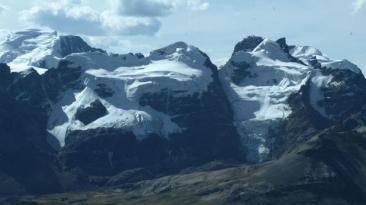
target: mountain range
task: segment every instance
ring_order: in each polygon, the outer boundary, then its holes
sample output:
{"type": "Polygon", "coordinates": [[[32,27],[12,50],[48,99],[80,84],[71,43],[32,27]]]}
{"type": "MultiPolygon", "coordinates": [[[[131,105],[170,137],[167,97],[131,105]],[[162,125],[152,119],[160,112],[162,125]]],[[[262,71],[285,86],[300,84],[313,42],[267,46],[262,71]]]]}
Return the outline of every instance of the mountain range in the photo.
{"type": "Polygon", "coordinates": [[[274,40],[256,36],[246,37],[235,46],[231,57],[226,64],[218,68],[205,53],[198,48],[182,42],[177,42],[144,55],[140,53],[116,54],[90,46],[81,37],[34,29],[9,34],[0,44],[0,195],[2,204],[216,204],[366,204],[366,80],[359,67],[347,60],[333,60],[317,49],[307,46],[288,45],[285,38],[274,40]]]}

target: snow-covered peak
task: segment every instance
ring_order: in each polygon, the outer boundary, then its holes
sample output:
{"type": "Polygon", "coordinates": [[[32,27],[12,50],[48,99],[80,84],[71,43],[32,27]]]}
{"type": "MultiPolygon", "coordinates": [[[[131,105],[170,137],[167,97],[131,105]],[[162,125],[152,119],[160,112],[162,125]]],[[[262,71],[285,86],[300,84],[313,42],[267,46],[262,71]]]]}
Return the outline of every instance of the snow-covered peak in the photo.
{"type": "Polygon", "coordinates": [[[103,50],[94,48],[88,45],[81,37],[72,35],[63,35],[65,36],[60,36],[57,38],[55,47],[54,54],[59,56],[62,57],[75,53],[80,53],[92,51],[97,51],[103,53],[107,53],[103,50]]]}
{"type": "Polygon", "coordinates": [[[302,59],[313,59],[311,58],[316,57],[319,59],[329,60],[329,58],[323,55],[323,53],[319,50],[315,48],[308,46],[295,46],[290,50],[290,54],[294,57],[302,59]]]}
{"type": "Polygon", "coordinates": [[[184,42],[176,42],[165,47],[152,51],[149,56],[150,59],[155,60],[170,58],[174,58],[178,57],[182,55],[190,55],[195,54],[199,57],[202,55],[199,50],[199,49],[184,42]]]}
{"type": "Polygon", "coordinates": [[[47,32],[39,30],[33,29],[28,30],[9,34],[5,40],[0,44],[0,62],[10,64],[10,67],[15,68],[13,67],[28,66],[32,66],[38,63],[46,57],[44,56],[54,55],[53,49],[57,39],[58,35],[56,32],[47,32]]]}
{"type": "Polygon", "coordinates": [[[273,41],[269,39],[265,39],[251,52],[256,53],[257,53],[257,56],[262,57],[261,54],[262,55],[269,58],[273,60],[288,61],[288,54],[284,52],[284,51],[276,41],[273,41]]]}
{"type": "Polygon", "coordinates": [[[203,67],[207,60],[208,60],[208,56],[202,52],[196,47],[189,45],[184,42],[177,42],[157,50],[151,52],[148,58],[153,61],[165,59],[171,59],[169,60],[179,61],[188,65],[192,67],[197,68],[203,67]]]}
{"type": "Polygon", "coordinates": [[[238,43],[236,45],[234,49],[234,53],[241,51],[248,52],[250,52],[254,50],[264,39],[264,38],[257,36],[248,36],[238,43]]]}
{"type": "Polygon", "coordinates": [[[356,65],[345,59],[341,60],[335,60],[331,59],[326,55],[324,54],[319,50],[315,48],[308,46],[293,46],[291,50],[290,49],[290,54],[294,57],[309,65],[313,65],[315,63],[319,64],[319,66],[324,68],[331,69],[338,69],[343,70],[341,69],[349,70],[353,72],[358,74],[361,73],[361,69],[356,65]]]}
{"type": "Polygon", "coordinates": [[[321,67],[331,69],[343,69],[350,70],[356,73],[361,73],[360,68],[346,59],[340,60],[335,60],[331,59],[326,55],[319,50],[315,48],[308,46],[288,46],[284,37],[276,41],[256,36],[250,36],[245,38],[240,42],[236,45],[232,56],[231,61],[241,62],[245,62],[249,64],[256,58],[262,62],[275,61],[288,62],[292,62],[297,61],[297,63],[304,63],[309,66],[315,68],[319,68],[321,67]]]}
{"type": "Polygon", "coordinates": [[[323,67],[327,68],[336,69],[340,69],[351,70],[352,72],[359,73],[360,75],[361,71],[360,68],[356,65],[349,61],[345,59],[341,60],[336,60],[327,62],[323,62],[322,65],[323,67]]]}
{"type": "Polygon", "coordinates": [[[175,43],[174,43],[165,47],[161,48],[151,52],[150,55],[151,58],[154,59],[158,59],[163,57],[172,55],[176,53],[182,52],[183,51],[187,51],[188,47],[190,47],[189,45],[184,42],[177,42],[175,43]]]}
{"type": "Polygon", "coordinates": [[[12,71],[17,72],[28,69],[30,67],[36,67],[37,71],[40,68],[47,68],[56,67],[59,60],[60,59],[70,54],[97,50],[102,52],[102,50],[92,48],[84,41],[80,37],[71,35],[65,36],[60,35],[55,31],[45,31],[37,29],[30,29],[28,30],[11,33],[0,43],[0,62],[9,64],[12,69],[12,71]]]}

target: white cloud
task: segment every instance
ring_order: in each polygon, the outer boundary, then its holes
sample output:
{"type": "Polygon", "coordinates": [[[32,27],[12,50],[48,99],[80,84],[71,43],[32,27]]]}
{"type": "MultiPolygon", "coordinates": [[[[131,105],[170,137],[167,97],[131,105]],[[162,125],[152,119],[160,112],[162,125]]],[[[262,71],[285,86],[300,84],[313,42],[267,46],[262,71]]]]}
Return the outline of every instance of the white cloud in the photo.
{"type": "Polygon", "coordinates": [[[118,10],[122,15],[133,16],[151,17],[164,16],[171,14],[173,9],[178,5],[179,1],[177,0],[118,0],[116,2],[118,10]]]}
{"type": "Polygon", "coordinates": [[[103,28],[105,28],[106,32],[111,31],[115,34],[130,35],[135,35],[139,34],[148,35],[153,35],[160,30],[161,24],[160,20],[156,18],[140,17],[141,18],[135,17],[130,17],[117,15],[113,12],[107,11],[108,12],[103,12],[101,15],[102,20],[103,28]]]}
{"type": "Polygon", "coordinates": [[[363,5],[364,6],[366,2],[366,0],[354,0],[352,4],[352,14],[355,14],[362,9],[363,5]]]}
{"type": "Polygon", "coordinates": [[[190,9],[195,10],[207,10],[209,6],[209,2],[204,0],[187,0],[187,4],[190,9]]]}
{"type": "Polygon", "coordinates": [[[161,29],[161,23],[160,19],[171,14],[179,8],[186,8],[192,10],[206,10],[209,6],[208,0],[108,0],[110,6],[102,10],[99,8],[93,8],[91,2],[87,0],[49,0],[49,2],[45,1],[38,1],[35,6],[20,12],[21,19],[29,23],[33,26],[36,25],[50,28],[61,32],[88,35],[91,36],[116,35],[154,35],[161,29]]]}
{"type": "Polygon", "coordinates": [[[114,6],[113,7],[117,8],[118,13],[122,15],[130,16],[145,17],[160,17],[169,15],[173,13],[175,9],[180,8],[187,8],[191,10],[207,10],[209,6],[208,0],[111,0],[114,6]]]}
{"type": "Polygon", "coordinates": [[[48,27],[62,32],[71,33],[82,34],[94,36],[110,34],[127,35],[154,35],[160,28],[161,24],[159,20],[155,18],[139,18],[122,16],[112,11],[99,11],[92,8],[86,4],[86,1],[82,0],[63,0],[61,1],[53,2],[35,7],[21,12],[21,18],[26,21],[42,26],[48,27]]]}

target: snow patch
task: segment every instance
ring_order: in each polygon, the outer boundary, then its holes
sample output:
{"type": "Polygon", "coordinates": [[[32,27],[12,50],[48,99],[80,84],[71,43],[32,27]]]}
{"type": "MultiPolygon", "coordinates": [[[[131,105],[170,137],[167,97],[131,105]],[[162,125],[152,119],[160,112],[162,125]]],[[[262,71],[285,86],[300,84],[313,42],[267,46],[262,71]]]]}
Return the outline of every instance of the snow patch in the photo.
{"type": "Polygon", "coordinates": [[[324,62],[322,63],[322,67],[324,67],[334,69],[341,69],[350,70],[355,73],[361,73],[360,67],[359,69],[355,64],[354,64],[349,61],[344,59],[345,60],[337,60],[328,62],[324,62]]]}
{"type": "Polygon", "coordinates": [[[253,51],[253,53],[255,53],[258,55],[265,56],[268,58],[272,59],[276,59],[280,61],[284,61],[285,62],[289,60],[288,57],[288,55],[283,51],[278,43],[269,39],[264,39],[253,51]]]}
{"type": "Polygon", "coordinates": [[[126,103],[127,106],[121,107],[118,106],[128,99],[120,99],[122,103],[111,104],[114,102],[100,98],[91,88],[87,87],[85,89],[78,93],[67,91],[59,102],[53,106],[49,119],[48,128],[49,133],[56,137],[62,148],[65,144],[65,139],[68,132],[79,130],[86,130],[102,128],[118,128],[133,132],[140,140],[154,133],[168,138],[170,133],[175,133],[180,132],[180,128],[176,124],[171,121],[170,117],[162,113],[156,111],[149,107],[142,107],[135,103],[126,103]],[[99,100],[107,110],[108,114],[94,121],[87,125],[76,119],[76,114],[79,109],[87,107],[96,100],[99,100]]]}
{"type": "Polygon", "coordinates": [[[321,107],[321,102],[325,99],[324,96],[323,89],[329,86],[333,78],[333,76],[332,75],[324,76],[319,72],[318,72],[311,78],[310,85],[310,102],[313,108],[319,112],[323,117],[328,117],[322,105],[321,107]]]}
{"type": "Polygon", "coordinates": [[[308,46],[295,46],[294,48],[290,50],[290,53],[293,57],[301,59],[310,59],[315,56],[317,59],[324,60],[329,60],[329,58],[327,56],[323,55],[323,53],[319,50],[315,48],[308,46]]]}
{"type": "Polygon", "coordinates": [[[77,53],[71,54],[65,57],[65,60],[71,62],[71,67],[80,67],[84,69],[97,69],[101,68],[107,70],[113,70],[118,68],[124,66],[124,67],[131,66],[145,65],[149,63],[149,60],[145,58],[142,58],[132,54],[118,55],[120,54],[109,54],[98,52],[88,52],[86,53],[77,53]]]}
{"type": "Polygon", "coordinates": [[[346,69],[358,74],[361,73],[361,69],[356,66],[356,65],[345,59],[343,60],[332,60],[317,49],[307,46],[295,46],[290,52],[292,56],[296,57],[304,62],[309,64],[309,61],[316,60],[320,63],[322,67],[324,67],[332,69],[346,69]]]}
{"type": "Polygon", "coordinates": [[[8,63],[10,67],[17,67],[17,70],[14,71],[19,73],[20,67],[34,66],[40,67],[40,63],[47,58],[59,57],[54,51],[55,44],[57,40],[58,36],[56,32],[49,32],[32,29],[21,32],[12,33],[7,36],[6,40],[1,43],[0,48],[0,62],[4,63],[8,63]]]}

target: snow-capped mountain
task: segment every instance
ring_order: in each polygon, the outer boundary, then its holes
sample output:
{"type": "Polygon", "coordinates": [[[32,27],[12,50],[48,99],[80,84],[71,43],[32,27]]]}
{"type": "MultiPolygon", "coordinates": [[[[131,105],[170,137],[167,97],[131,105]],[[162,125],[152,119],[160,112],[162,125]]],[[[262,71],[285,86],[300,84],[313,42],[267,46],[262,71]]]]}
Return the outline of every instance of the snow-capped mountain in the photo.
{"type": "Polygon", "coordinates": [[[204,66],[208,58],[197,49],[182,42],[175,43],[167,47],[153,52],[147,57],[140,54],[129,54],[125,55],[109,54],[99,49],[92,48],[79,37],[75,36],[61,36],[54,32],[47,32],[39,30],[28,30],[9,35],[1,45],[1,55],[0,62],[9,64],[13,72],[27,73],[30,68],[35,69],[38,73],[43,74],[45,69],[55,68],[60,61],[67,61],[70,69],[80,69],[81,74],[78,80],[83,88],[79,90],[68,89],[62,92],[55,103],[51,105],[51,110],[48,124],[49,132],[59,140],[61,146],[64,146],[66,133],[75,130],[85,130],[106,127],[121,128],[132,131],[140,137],[153,133],[166,137],[171,133],[180,132],[180,128],[165,114],[157,111],[148,106],[140,106],[139,101],[143,94],[159,92],[166,89],[172,97],[184,97],[196,94],[200,95],[208,90],[208,85],[213,81],[211,68],[204,66]],[[105,115],[90,122],[83,122],[75,116],[83,109],[92,109],[92,102],[97,102],[105,111],[105,115]]]}
{"type": "Polygon", "coordinates": [[[147,57],[133,55],[119,56],[111,56],[105,53],[95,52],[73,54],[65,58],[71,68],[83,70],[80,78],[83,88],[82,90],[68,90],[62,95],[63,97],[53,106],[53,110],[50,116],[49,125],[50,133],[56,136],[62,146],[64,145],[66,133],[75,130],[85,130],[101,128],[119,128],[132,131],[139,139],[152,133],[167,137],[172,133],[179,133],[182,128],[172,122],[171,117],[148,106],[141,106],[139,100],[145,94],[154,93],[158,93],[163,90],[167,90],[172,97],[184,97],[202,93],[207,91],[209,85],[212,81],[212,73],[210,69],[204,66],[204,62],[208,59],[202,55],[197,48],[192,47],[182,43],[177,43],[162,49],[163,53],[158,51],[154,51],[147,57]],[[94,102],[97,102],[101,108],[105,110],[105,113],[92,121],[85,121],[81,120],[77,117],[79,111],[87,109],[92,110],[94,102]],[[76,99],[70,103],[70,98],[76,99]]]}
{"type": "Polygon", "coordinates": [[[55,31],[44,31],[37,29],[31,29],[14,33],[9,33],[0,43],[0,62],[9,64],[13,71],[19,72],[32,67],[42,74],[47,69],[57,66],[58,61],[62,58],[70,54],[75,53],[93,51],[99,50],[97,51],[104,52],[101,50],[90,47],[88,44],[79,37],[70,35],[66,36],[60,35],[55,31]]]}
{"type": "Polygon", "coordinates": [[[219,71],[209,57],[198,48],[180,41],[154,51],[146,56],[139,54],[113,54],[90,46],[79,37],[38,30],[27,30],[9,34],[0,46],[0,179],[6,179],[5,185],[0,183],[0,193],[7,192],[8,184],[12,185],[12,193],[43,193],[76,190],[114,185],[124,182],[133,182],[171,174],[215,160],[239,163],[259,163],[272,160],[302,146],[305,142],[335,126],[342,131],[359,128],[364,124],[362,116],[366,113],[366,80],[357,66],[346,60],[332,60],[313,47],[301,46],[289,46],[284,38],[274,41],[260,37],[251,36],[238,43],[235,47],[232,56],[219,71]]]}
{"type": "Polygon", "coordinates": [[[324,117],[331,118],[332,114],[327,112],[327,108],[323,102],[327,97],[324,91],[330,87],[337,89],[345,84],[346,78],[341,78],[335,79],[332,70],[344,70],[351,71],[354,75],[363,77],[359,68],[355,65],[346,60],[331,60],[315,48],[304,46],[288,46],[285,39],[281,39],[274,41],[260,37],[250,36],[237,44],[231,58],[228,62],[221,70],[220,76],[226,92],[228,96],[234,111],[234,119],[244,147],[247,151],[247,159],[253,162],[258,162],[268,160],[272,151],[271,148],[273,141],[270,137],[272,131],[279,128],[282,122],[285,121],[292,112],[291,107],[288,101],[290,96],[295,93],[299,92],[301,88],[309,82],[310,86],[309,97],[310,103],[314,109],[324,117]]]}
{"type": "Polygon", "coordinates": [[[85,173],[93,175],[111,175],[126,169],[153,166],[170,166],[163,172],[168,173],[184,167],[216,159],[229,159],[238,160],[243,156],[235,128],[232,123],[232,112],[219,80],[217,68],[211,62],[208,56],[197,48],[182,42],[178,42],[152,52],[146,57],[141,54],[112,54],[88,46],[81,38],[73,36],[60,36],[54,32],[45,32],[34,29],[9,35],[6,41],[1,45],[3,54],[0,62],[9,64],[11,73],[5,89],[15,100],[44,111],[43,121],[47,131],[41,135],[58,154],[61,163],[67,169],[81,168],[85,173]]]}

